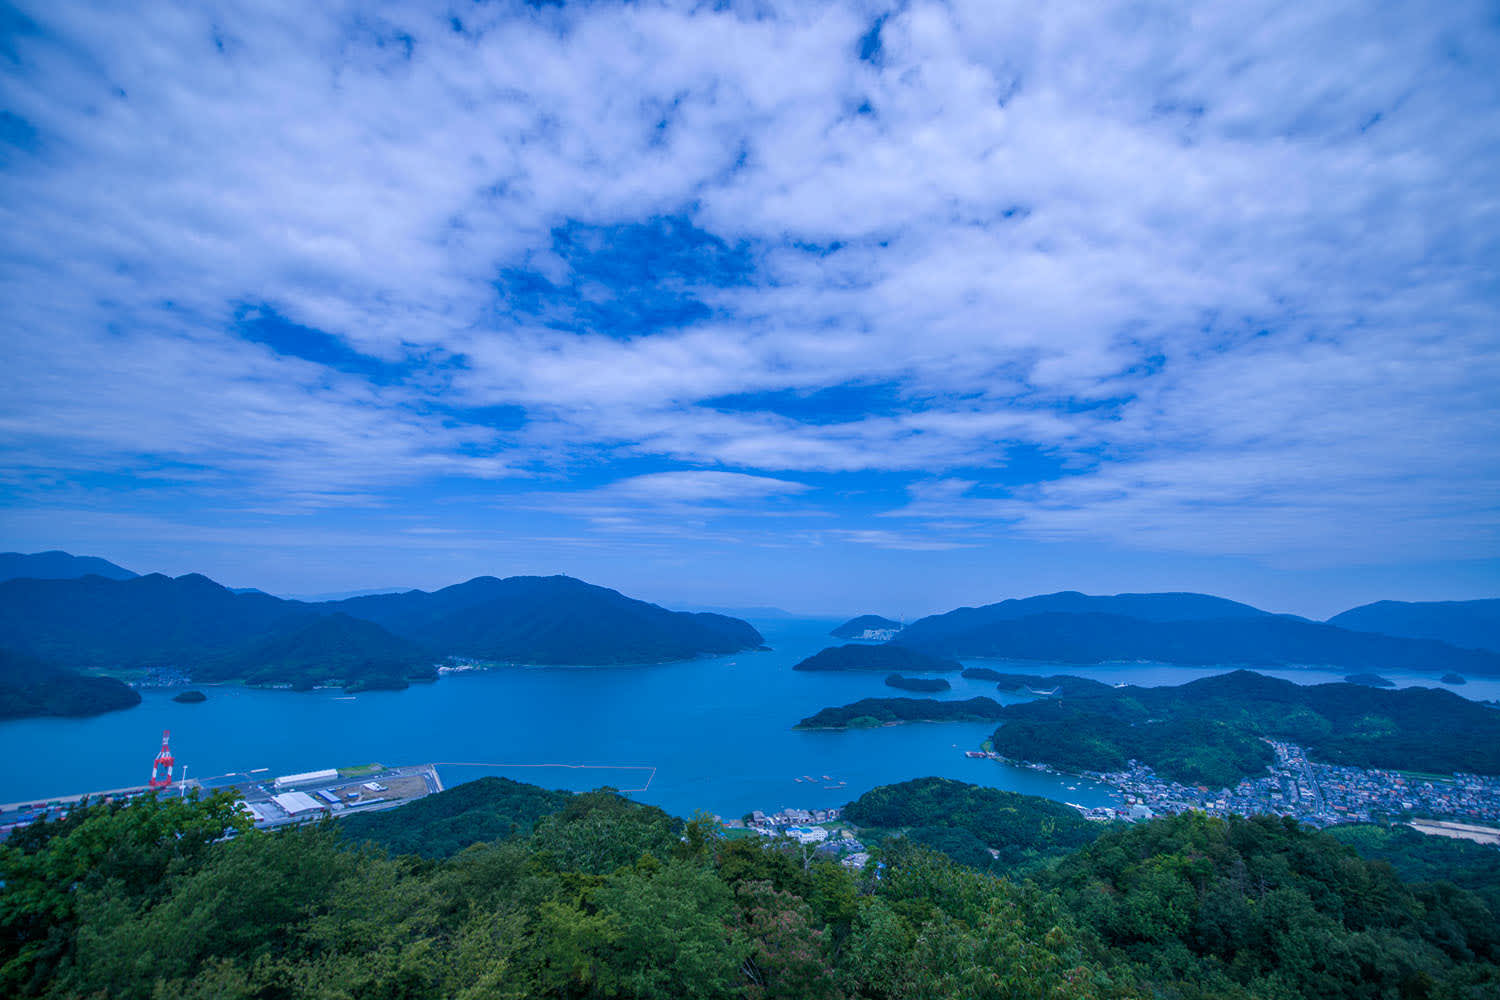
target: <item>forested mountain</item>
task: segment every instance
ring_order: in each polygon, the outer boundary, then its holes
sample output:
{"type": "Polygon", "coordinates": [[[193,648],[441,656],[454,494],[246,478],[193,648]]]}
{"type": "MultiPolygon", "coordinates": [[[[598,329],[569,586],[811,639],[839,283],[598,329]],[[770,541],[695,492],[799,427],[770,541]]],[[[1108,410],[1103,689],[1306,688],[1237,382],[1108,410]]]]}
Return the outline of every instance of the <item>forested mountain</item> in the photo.
{"type": "Polygon", "coordinates": [[[748,623],[718,615],[674,612],[566,577],[481,578],[433,593],[415,591],[316,604],[281,599],[256,591],[235,592],[197,574],[174,578],[155,574],[123,580],[91,576],[75,579],[16,579],[0,582],[0,644],[64,667],[110,670],[174,665],[203,680],[244,679],[254,683],[303,686],[334,681],[358,687],[400,687],[409,679],[431,679],[435,660],[452,655],[513,662],[560,664],[657,662],[759,647],[764,640],[748,623]]]}
{"type": "MultiPolygon", "coordinates": [[[[1134,998],[1261,1000],[1490,997],[1500,988],[1500,923],[1481,895],[1452,885],[1402,881],[1388,864],[1364,860],[1331,837],[1278,819],[1219,820],[1193,814],[1115,829],[1089,826],[1058,804],[934,778],[867,792],[844,809],[883,865],[855,873],[785,841],[724,840],[704,821],[685,822],[605,791],[572,796],[498,782],[451,790],[369,820],[395,834],[387,850],[421,849],[429,858],[392,857],[325,823],[274,833],[250,830],[228,796],[95,806],[20,830],[0,848],[0,994],[17,997],[348,998],[556,998],[810,1000],[1119,1000],[1134,998]],[[468,837],[452,821],[467,814],[499,817],[496,838],[456,850],[468,837]],[[926,847],[928,841],[976,862],[968,867],[926,847]],[[1005,880],[975,869],[1009,870],[1005,880]]],[[[1471,868],[1469,884],[1485,889],[1486,876],[1471,868]]]]}
{"type": "Polygon", "coordinates": [[[730,653],[763,645],[763,637],[746,622],[718,614],[676,612],[565,576],[540,577],[479,578],[431,593],[419,591],[355,598],[322,606],[377,623],[389,630],[452,654],[491,660],[547,664],[600,664],[681,660],[705,654],[730,653]]]}
{"type": "Polygon", "coordinates": [[[188,664],[229,653],[300,615],[313,615],[309,606],[259,593],[236,593],[196,573],[172,579],[157,573],[121,581],[92,576],[79,579],[40,580],[18,579],[0,583],[0,642],[73,667],[106,668],[188,664]]]}
{"type": "Polygon", "coordinates": [[[1328,619],[1330,624],[1350,630],[1441,641],[1455,646],[1500,652],[1500,598],[1468,601],[1424,602],[1381,601],[1352,609],[1328,619]]]}
{"type": "Polygon", "coordinates": [[[912,623],[892,642],[948,657],[1005,658],[1075,663],[1140,660],[1189,664],[1324,665],[1363,669],[1404,669],[1500,675],[1500,653],[1460,648],[1440,642],[1351,631],[1331,625],[1266,614],[1242,614],[1232,618],[1156,620],[1090,611],[1045,613],[1016,616],[1012,609],[991,616],[990,609],[963,609],[912,623]]]}
{"type": "Polygon", "coordinates": [[[52,665],[32,656],[0,647],[0,719],[40,716],[87,716],[137,705],[142,698],[135,690],[113,678],[86,676],[52,665]]]}
{"type": "Polygon", "coordinates": [[[134,578],[137,574],[99,557],[87,556],[76,556],[60,550],[51,550],[46,552],[26,554],[16,552],[0,553],[0,581],[18,578],[45,579],[72,579],[92,575],[119,580],[134,578]]]}
{"type": "Polygon", "coordinates": [[[1420,688],[1389,690],[1345,683],[1304,686],[1246,671],[1237,671],[1176,686],[1116,688],[1081,678],[1048,678],[1037,682],[1061,685],[1061,697],[1003,707],[1003,723],[991,737],[996,751],[1009,757],[1047,763],[1069,770],[1109,771],[1123,768],[1130,758],[1146,763],[1168,779],[1191,785],[1232,786],[1245,776],[1259,775],[1274,757],[1262,737],[1286,739],[1303,746],[1315,760],[1362,767],[1500,774],[1500,711],[1443,690],[1420,688]]]}

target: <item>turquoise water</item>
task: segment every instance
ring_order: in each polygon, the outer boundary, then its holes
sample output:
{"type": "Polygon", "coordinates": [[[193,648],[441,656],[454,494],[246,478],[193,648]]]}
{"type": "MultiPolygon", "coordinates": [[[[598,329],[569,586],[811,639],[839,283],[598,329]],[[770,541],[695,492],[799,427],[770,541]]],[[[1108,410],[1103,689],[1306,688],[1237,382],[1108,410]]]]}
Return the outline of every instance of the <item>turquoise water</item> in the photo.
{"type": "MultiPolygon", "coordinates": [[[[756,622],[774,650],[676,664],[610,668],[528,668],[457,674],[401,692],[372,692],[350,697],[336,691],[301,693],[209,686],[203,705],[176,705],[168,692],[147,692],[137,708],[83,720],[35,719],[0,723],[0,802],[15,802],[141,784],[148,778],[162,729],[170,729],[178,765],[197,778],[266,767],[272,775],[373,762],[396,764],[435,762],[448,785],[493,772],[550,787],[582,789],[608,784],[683,816],[702,809],[732,818],[754,809],[819,808],[842,804],[874,786],[929,774],[1089,805],[1110,803],[1108,791],[1086,782],[964,757],[963,750],[976,749],[994,727],[988,724],[918,724],[845,732],[796,732],[791,726],[821,708],[867,697],[901,695],[883,685],[881,674],[793,672],[794,663],[836,641],[826,636],[834,621],[756,622]]],[[[1120,663],[1095,667],[988,663],[998,668],[1036,674],[1066,672],[1114,682],[1177,683],[1221,670],[1120,663]]],[[[993,684],[954,677],[949,699],[996,694],[993,684]]],[[[1500,682],[1487,680],[1456,689],[1469,697],[1497,697],[1500,682]]],[[[1315,671],[1275,671],[1303,683],[1342,678],[1315,671]]],[[[1433,677],[1390,674],[1396,682],[1438,685],[1433,677]]]]}

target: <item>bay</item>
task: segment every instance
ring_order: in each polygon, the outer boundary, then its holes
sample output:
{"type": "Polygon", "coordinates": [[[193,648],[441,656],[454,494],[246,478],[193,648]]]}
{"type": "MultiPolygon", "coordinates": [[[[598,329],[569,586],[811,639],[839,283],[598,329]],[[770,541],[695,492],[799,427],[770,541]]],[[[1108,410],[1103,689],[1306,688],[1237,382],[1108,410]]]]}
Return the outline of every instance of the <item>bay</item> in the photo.
{"type": "MultiPolygon", "coordinates": [[[[28,719],[0,723],[0,802],[19,802],[145,783],[163,729],[171,729],[173,753],[193,778],[266,768],[267,776],[376,762],[391,765],[436,762],[447,785],[494,773],[549,787],[580,790],[608,784],[681,816],[703,810],[734,818],[754,809],[821,808],[845,804],[871,787],[934,774],[1090,806],[1112,803],[1112,792],[1086,781],[964,757],[993,731],[990,723],[917,724],[840,732],[798,732],[794,723],[822,708],[863,698],[897,696],[880,674],[793,672],[793,664],[836,641],[827,636],[833,620],[756,621],[772,650],[670,664],[599,668],[509,668],[453,674],[400,692],[296,692],[207,685],[207,703],[175,704],[171,691],[145,691],[140,707],[86,719],[28,719]]],[[[983,666],[1036,675],[1067,673],[1117,683],[1175,684],[1227,669],[1144,664],[1072,665],[984,661],[983,666]]],[[[985,682],[948,675],[954,686],[944,699],[986,695],[1006,703],[1017,700],[985,682]]],[[[1343,679],[1328,671],[1264,671],[1305,683],[1343,679]]],[[[1496,697],[1500,681],[1474,681],[1457,692],[1472,697],[1496,697]]],[[[1386,674],[1397,684],[1439,686],[1434,676],[1386,674]]]]}

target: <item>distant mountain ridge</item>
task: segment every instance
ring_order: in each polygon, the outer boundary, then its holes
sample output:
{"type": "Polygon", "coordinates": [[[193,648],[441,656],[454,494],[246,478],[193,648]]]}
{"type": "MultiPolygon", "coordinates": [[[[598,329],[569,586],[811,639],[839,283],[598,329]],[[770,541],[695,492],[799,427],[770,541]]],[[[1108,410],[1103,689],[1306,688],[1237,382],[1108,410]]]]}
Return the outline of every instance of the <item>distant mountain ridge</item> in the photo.
{"type": "Polygon", "coordinates": [[[433,678],[435,662],[447,656],[520,663],[585,665],[672,661],[761,647],[763,639],[749,623],[719,615],[672,611],[567,577],[482,577],[431,593],[416,591],[320,603],[284,600],[256,591],[236,592],[195,573],[175,578],[152,574],[119,581],[91,575],[76,579],[16,579],[0,582],[0,645],[64,668],[129,669],[168,665],[183,667],[199,679],[307,686],[336,682],[356,688],[405,686],[408,680],[433,678]]]}
{"type": "Polygon", "coordinates": [[[907,626],[891,643],[948,657],[1025,659],[1071,663],[1140,660],[1199,665],[1226,664],[1334,666],[1365,669],[1455,670],[1477,674],[1500,675],[1500,653],[1458,647],[1434,640],[1357,632],[1288,615],[1272,614],[1235,601],[1198,594],[1125,594],[1101,598],[1067,592],[932,615],[907,626]]]}
{"type": "Polygon", "coordinates": [[[1455,646],[1500,652],[1500,598],[1465,601],[1420,602],[1380,601],[1351,609],[1329,619],[1329,624],[1352,630],[1404,637],[1442,641],[1455,646]]]}
{"type": "Polygon", "coordinates": [[[60,550],[50,550],[44,552],[29,554],[14,552],[0,553],[0,581],[19,578],[40,579],[74,579],[96,574],[107,579],[122,580],[135,578],[138,574],[99,557],[74,555],[60,550]]]}

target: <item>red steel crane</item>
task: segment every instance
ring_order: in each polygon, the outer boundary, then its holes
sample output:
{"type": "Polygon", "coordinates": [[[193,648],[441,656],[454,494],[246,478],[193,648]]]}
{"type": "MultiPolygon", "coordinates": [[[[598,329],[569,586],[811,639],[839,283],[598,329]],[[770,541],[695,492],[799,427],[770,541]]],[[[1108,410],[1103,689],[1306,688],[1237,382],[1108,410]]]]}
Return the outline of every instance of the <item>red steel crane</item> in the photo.
{"type": "Polygon", "coordinates": [[[170,730],[164,730],[161,748],[155,758],[151,778],[148,784],[149,788],[158,789],[170,786],[172,781],[173,768],[175,761],[169,747],[170,730]],[[165,774],[160,774],[164,767],[165,774]]]}

